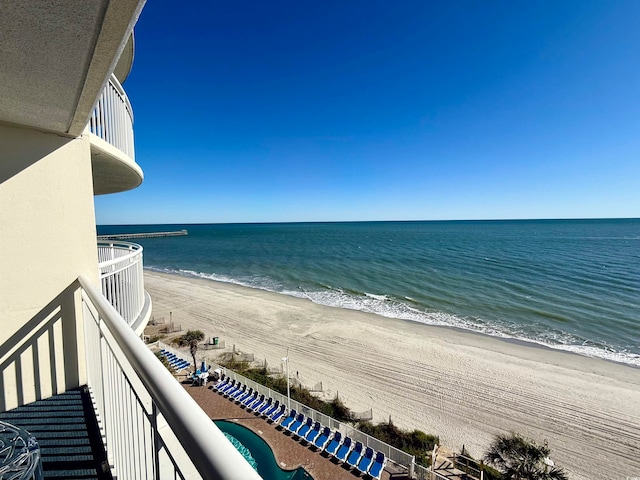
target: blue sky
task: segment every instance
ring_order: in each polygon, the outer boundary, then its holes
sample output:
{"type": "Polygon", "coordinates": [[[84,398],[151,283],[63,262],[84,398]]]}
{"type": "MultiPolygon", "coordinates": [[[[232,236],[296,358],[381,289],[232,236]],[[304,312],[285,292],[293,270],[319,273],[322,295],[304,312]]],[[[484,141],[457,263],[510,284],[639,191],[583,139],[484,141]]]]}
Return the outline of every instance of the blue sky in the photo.
{"type": "Polygon", "coordinates": [[[98,224],[459,219],[640,217],[640,3],[636,1],[445,1],[175,2],[156,0],[147,2],[136,28],[136,54],[132,72],[124,85],[133,106],[135,118],[136,160],[146,173],[143,185],[131,192],[95,197],[98,224]]]}

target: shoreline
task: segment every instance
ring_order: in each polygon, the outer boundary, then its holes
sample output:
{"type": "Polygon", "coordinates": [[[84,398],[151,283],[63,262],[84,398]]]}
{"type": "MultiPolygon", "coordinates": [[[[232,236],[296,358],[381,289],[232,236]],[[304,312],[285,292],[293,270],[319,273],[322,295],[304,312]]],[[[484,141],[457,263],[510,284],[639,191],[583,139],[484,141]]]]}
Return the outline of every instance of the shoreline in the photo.
{"type": "Polygon", "coordinates": [[[244,285],[240,283],[212,278],[191,274],[183,274],[176,272],[169,272],[145,268],[145,273],[150,273],[213,283],[218,285],[223,289],[226,285],[230,288],[236,287],[250,291],[281,295],[293,299],[308,301],[316,305],[361,313],[387,319],[391,322],[398,321],[418,325],[430,329],[444,329],[462,334],[477,335],[485,338],[530,348],[535,348],[593,359],[640,370],[640,362],[638,365],[601,356],[583,354],[575,351],[530,339],[496,335],[454,325],[437,325],[410,319],[387,316],[377,313],[333,305],[329,305],[315,302],[309,298],[297,296],[284,292],[280,292],[257,286],[244,285]]]}
{"type": "Polygon", "coordinates": [[[640,402],[640,375],[634,366],[556,349],[535,343],[497,337],[456,328],[430,325],[314,303],[310,300],[223,282],[145,270],[146,289],[152,295],[154,316],[166,316],[172,310],[174,322],[186,328],[200,328],[208,336],[218,336],[236,347],[275,367],[290,348],[291,371],[308,387],[322,380],[325,399],[337,395],[354,411],[373,409],[374,421],[386,421],[390,418],[400,427],[439,435],[443,445],[458,451],[463,445],[478,457],[495,434],[515,431],[540,442],[548,439],[554,461],[566,468],[572,478],[610,478],[640,475],[640,402]]]}

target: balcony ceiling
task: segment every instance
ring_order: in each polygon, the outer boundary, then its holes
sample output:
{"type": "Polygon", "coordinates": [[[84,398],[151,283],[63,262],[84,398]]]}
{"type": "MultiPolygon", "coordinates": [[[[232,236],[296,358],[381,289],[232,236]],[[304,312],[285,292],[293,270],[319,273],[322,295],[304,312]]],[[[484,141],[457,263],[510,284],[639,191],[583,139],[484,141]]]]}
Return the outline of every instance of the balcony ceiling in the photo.
{"type": "Polygon", "coordinates": [[[134,56],[134,36],[133,31],[126,44],[124,49],[121,54],[113,73],[122,85],[130,73],[132,67],[134,56]]]}
{"type": "Polygon", "coordinates": [[[128,40],[145,0],[1,0],[0,5],[0,121],[76,136],[82,133],[94,105],[128,40]]]}
{"type": "Polygon", "coordinates": [[[94,191],[94,195],[100,195],[127,191],[137,187],[143,182],[143,173],[141,168],[131,159],[119,153],[116,149],[108,148],[108,144],[105,143],[96,138],[92,138],[92,167],[94,191]],[[95,144],[100,144],[104,148],[98,148],[95,144]]]}

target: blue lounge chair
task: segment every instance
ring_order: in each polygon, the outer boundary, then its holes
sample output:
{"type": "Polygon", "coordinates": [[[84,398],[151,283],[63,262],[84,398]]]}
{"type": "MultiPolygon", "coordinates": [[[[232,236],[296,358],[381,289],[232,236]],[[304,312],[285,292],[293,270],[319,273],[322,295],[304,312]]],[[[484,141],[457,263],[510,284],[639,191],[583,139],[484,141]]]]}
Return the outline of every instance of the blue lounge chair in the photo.
{"type": "Polygon", "coordinates": [[[273,405],[272,404],[273,400],[270,396],[263,404],[259,406],[259,408],[254,409],[257,414],[261,415],[270,409],[273,405]]]}
{"type": "Polygon", "coordinates": [[[346,436],[336,455],[334,456],[337,460],[341,461],[345,461],[353,445],[352,444],[352,440],[350,437],[346,436]]]}
{"type": "Polygon", "coordinates": [[[237,381],[236,380],[232,380],[223,388],[225,389],[220,390],[220,393],[224,395],[225,395],[229,392],[237,385],[237,381]]]}
{"type": "Polygon", "coordinates": [[[374,479],[379,480],[386,464],[387,460],[385,456],[382,452],[377,452],[375,459],[372,465],[369,470],[368,475],[374,479]]]}
{"type": "Polygon", "coordinates": [[[246,399],[253,394],[253,388],[246,386],[245,385],[244,391],[233,396],[236,402],[241,403],[246,399]]]}
{"type": "Polygon", "coordinates": [[[358,463],[363,454],[363,445],[361,442],[357,441],[354,448],[349,455],[349,456],[346,463],[354,468],[358,463]]]}
{"type": "Polygon", "coordinates": [[[241,404],[246,408],[256,400],[259,394],[258,391],[254,391],[250,396],[243,400],[241,404]]]}
{"type": "Polygon", "coordinates": [[[275,411],[269,418],[274,424],[278,424],[278,423],[282,418],[284,415],[286,411],[286,407],[283,405],[281,405],[280,408],[275,411]]]}
{"type": "Polygon", "coordinates": [[[262,412],[261,411],[262,416],[266,418],[270,417],[280,406],[280,404],[278,400],[276,400],[276,402],[272,404],[273,405],[262,412]]]}
{"type": "Polygon", "coordinates": [[[245,389],[243,393],[237,395],[235,398],[238,403],[241,403],[252,395],[254,391],[252,387],[250,387],[245,389]]]}
{"type": "Polygon", "coordinates": [[[248,388],[245,384],[239,383],[238,388],[234,390],[231,391],[228,396],[233,399],[236,399],[242,396],[248,392],[248,388]]]}
{"type": "Polygon", "coordinates": [[[230,383],[230,379],[231,378],[227,377],[226,378],[222,378],[217,382],[213,385],[213,388],[218,391],[220,391],[225,388],[230,383]]]}
{"type": "Polygon", "coordinates": [[[234,386],[226,391],[225,394],[229,399],[232,399],[232,397],[244,388],[244,385],[238,381],[237,381],[234,386]]]}
{"type": "MultiPolygon", "coordinates": [[[[296,409],[292,409],[288,416],[284,419],[280,425],[281,427],[286,428],[293,423],[297,415],[296,409]]],[[[272,419],[273,421],[273,416],[272,419]]]]}
{"type": "Polygon", "coordinates": [[[265,396],[260,403],[259,403],[251,408],[254,414],[259,415],[262,411],[266,411],[272,404],[272,399],[269,397],[265,396]]]}
{"type": "Polygon", "coordinates": [[[335,456],[338,449],[341,446],[342,442],[342,434],[338,431],[336,431],[333,436],[333,437],[329,443],[325,450],[328,454],[335,456]]]}
{"type": "Polygon", "coordinates": [[[300,428],[304,422],[305,418],[304,414],[300,413],[296,418],[294,422],[290,423],[288,430],[292,433],[296,433],[300,428]]]}
{"type": "Polygon", "coordinates": [[[311,418],[307,418],[306,422],[301,426],[297,432],[294,432],[301,438],[305,438],[306,434],[311,430],[313,424],[313,420],[311,418]]]}
{"type": "Polygon", "coordinates": [[[250,412],[260,407],[265,401],[265,395],[261,394],[259,397],[248,405],[247,408],[250,412]]]}
{"type": "Polygon", "coordinates": [[[331,431],[328,427],[324,427],[320,433],[315,439],[313,443],[317,449],[318,448],[321,451],[325,448],[329,441],[329,436],[330,438],[331,431]]]}
{"type": "Polygon", "coordinates": [[[231,384],[231,386],[224,391],[223,394],[228,397],[237,392],[242,386],[242,385],[239,381],[235,381],[235,382],[231,384]]]}
{"type": "Polygon", "coordinates": [[[370,468],[373,462],[373,451],[370,447],[366,447],[365,452],[358,463],[356,468],[365,475],[370,468]]]}
{"type": "Polygon", "coordinates": [[[239,384],[239,386],[228,394],[228,396],[231,400],[235,400],[243,395],[247,392],[248,388],[247,386],[243,384],[239,384]]]}
{"type": "Polygon", "coordinates": [[[313,444],[315,440],[318,436],[319,435],[322,428],[322,426],[317,420],[314,424],[312,429],[305,435],[305,439],[309,444],[313,444]]]}
{"type": "Polygon", "coordinates": [[[248,402],[246,405],[246,409],[251,412],[252,408],[250,408],[254,405],[258,405],[264,400],[264,396],[261,396],[260,391],[259,393],[256,389],[255,394],[255,396],[252,401],[248,402]]]}

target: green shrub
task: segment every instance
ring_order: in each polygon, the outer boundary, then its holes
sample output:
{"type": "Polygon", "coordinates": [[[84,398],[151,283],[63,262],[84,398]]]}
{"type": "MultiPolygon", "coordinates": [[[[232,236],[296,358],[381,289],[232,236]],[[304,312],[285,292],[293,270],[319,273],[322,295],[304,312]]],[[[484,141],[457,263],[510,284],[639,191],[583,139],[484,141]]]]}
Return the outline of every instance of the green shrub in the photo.
{"type": "Polygon", "coordinates": [[[431,459],[431,454],[435,445],[439,443],[439,439],[437,436],[429,435],[419,430],[414,430],[410,432],[406,432],[398,428],[390,421],[375,425],[370,422],[359,422],[356,427],[363,432],[416,457],[416,463],[426,466],[430,465],[431,459]]]}

